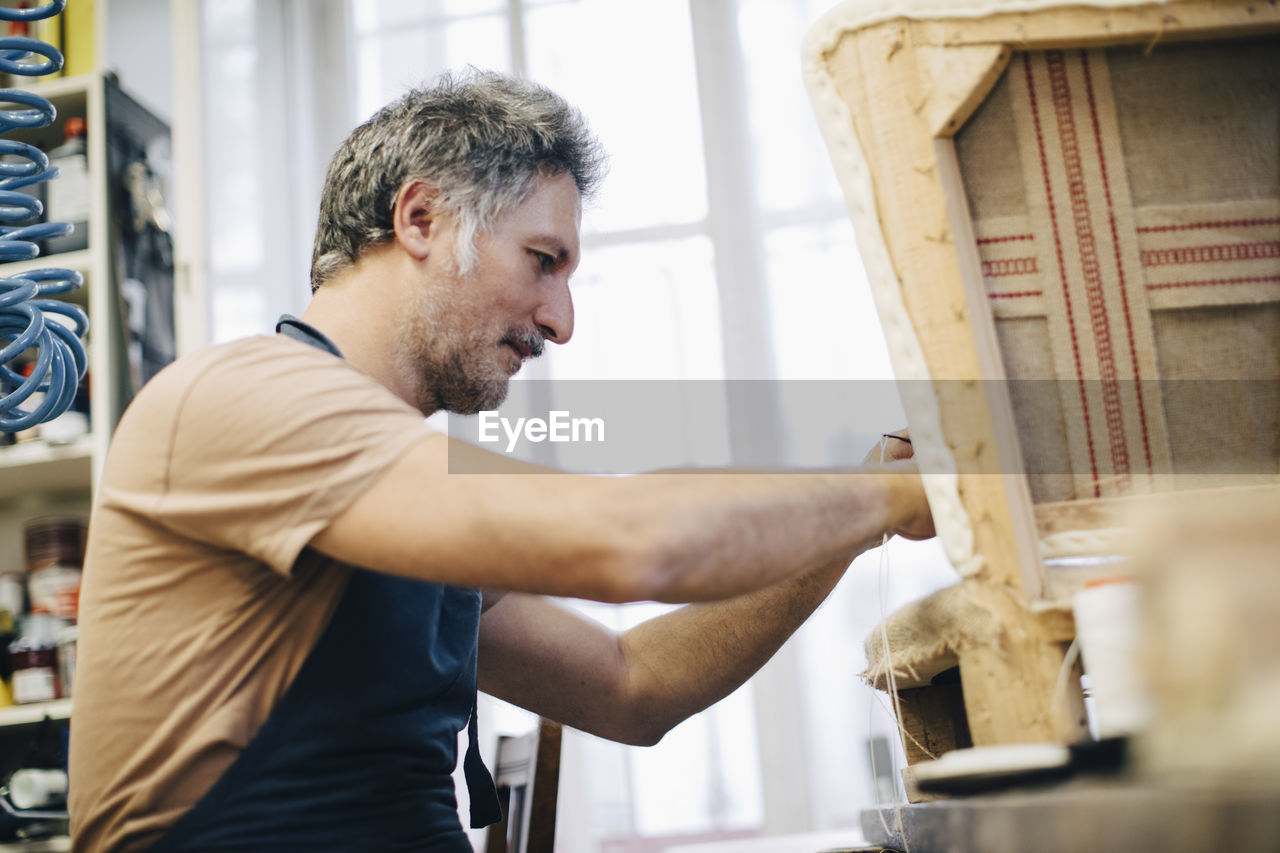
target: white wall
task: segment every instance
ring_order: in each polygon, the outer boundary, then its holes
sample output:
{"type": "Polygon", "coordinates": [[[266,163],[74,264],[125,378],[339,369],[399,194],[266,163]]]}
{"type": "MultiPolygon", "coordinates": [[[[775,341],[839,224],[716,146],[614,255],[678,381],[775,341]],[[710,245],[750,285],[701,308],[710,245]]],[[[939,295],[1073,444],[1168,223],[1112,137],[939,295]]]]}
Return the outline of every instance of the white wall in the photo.
{"type": "Polygon", "coordinates": [[[174,104],[171,26],[169,0],[109,0],[106,10],[107,26],[105,68],[116,72],[124,90],[166,122],[171,122],[174,111],[174,104]]]}

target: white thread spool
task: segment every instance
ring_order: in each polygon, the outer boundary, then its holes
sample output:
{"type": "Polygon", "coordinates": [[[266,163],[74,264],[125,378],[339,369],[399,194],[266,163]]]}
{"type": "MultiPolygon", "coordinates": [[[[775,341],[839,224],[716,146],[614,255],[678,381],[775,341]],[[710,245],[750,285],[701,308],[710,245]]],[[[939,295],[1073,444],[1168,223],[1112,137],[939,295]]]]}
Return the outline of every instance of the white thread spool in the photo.
{"type": "Polygon", "coordinates": [[[1083,662],[1092,690],[1094,717],[1099,739],[1134,734],[1144,727],[1150,715],[1149,699],[1141,674],[1138,659],[1141,634],[1141,589],[1136,582],[1125,577],[1090,581],[1074,598],[1075,625],[1083,662]]]}
{"type": "Polygon", "coordinates": [[[14,772],[8,783],[10,798],[16,808],[25,810],[46,806],[65,797],[68,789],[67,775],[64,771],[55,769],[21,769],[14,772]]]}

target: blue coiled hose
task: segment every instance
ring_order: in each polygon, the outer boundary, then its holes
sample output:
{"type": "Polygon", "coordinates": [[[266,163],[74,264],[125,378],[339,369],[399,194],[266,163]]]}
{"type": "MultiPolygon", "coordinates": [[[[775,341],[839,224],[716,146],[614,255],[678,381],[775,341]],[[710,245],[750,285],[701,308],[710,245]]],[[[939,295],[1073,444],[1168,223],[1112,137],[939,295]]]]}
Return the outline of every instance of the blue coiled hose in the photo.
{"type": "MultiPolygon", "coordinates": [[[[57,417],[70,407],[88,364],[81,339],[88,328],[88,318],[80,308],[60,300],[41,298],[67,293],[83,285],[83,276],[67,269],[38,269],[0,280],[0,366],[0,431],[17,432],[57,417]],[[34,347],[37,355],[33,371],[25,377],[8,366],[23,352],[34,347]],[[43,392],[44,398],[31,409],[21,408],[36,392],[43,392]],[[70,320],[71,328],[59,320],[49,320],[47,315],[59,315],[70,320]]],[[[0,263],[32,259],[40,253],[35,241],[71,233],[72,225],[65,223],[21,224],[36,221],[44,209],[38,199],[16,190],[57,177],[58,169],[49,167],[48,157],[36,147],[13,140],[0,139],[0,155],[9,155],[8,162],[0,162],[0,263]],[[12,162],[15,155],[25,162],[12,162]]],[[[24,36],[0,36],[0,71],[23,76],[38,76],[61,70],[64,58],[52,45],[24,36]]],[[[0,103],[19,107],[0,110],[0,135],[16,128],[47,128],[57,115],[49,100],[24,90],[0,89],[0,103]]],[[[30,9],[0,8],[0,21],[37,21],[62,13],[67,0],[53,0],[30,9]]]]}

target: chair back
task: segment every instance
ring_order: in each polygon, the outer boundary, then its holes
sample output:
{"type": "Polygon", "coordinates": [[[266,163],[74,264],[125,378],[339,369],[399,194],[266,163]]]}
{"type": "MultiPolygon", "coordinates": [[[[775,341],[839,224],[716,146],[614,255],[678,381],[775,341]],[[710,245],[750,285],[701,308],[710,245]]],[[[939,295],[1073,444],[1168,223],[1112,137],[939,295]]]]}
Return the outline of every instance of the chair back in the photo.
{"type": "Polygon", "coordinates": [[[553,853],[554,846],[562,729],[560,723],[540,718],[538,725],[524,736],[500,736],[494,768],[494,775],[502,812],[502,820],[488,828],[485,853],[553,853]]]}

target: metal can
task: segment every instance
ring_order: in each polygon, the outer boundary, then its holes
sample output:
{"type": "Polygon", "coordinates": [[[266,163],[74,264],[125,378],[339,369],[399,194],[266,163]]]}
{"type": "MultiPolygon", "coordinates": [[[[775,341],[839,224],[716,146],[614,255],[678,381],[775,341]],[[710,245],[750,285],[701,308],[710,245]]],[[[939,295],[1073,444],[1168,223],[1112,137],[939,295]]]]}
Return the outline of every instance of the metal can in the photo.
{"type": "Polygon", "coordinates": [[[48,615],[74,620],[77,616],[79,592],[87,530],[83,520],[62,518],[43,518],[30,521],[25,527],[25,540],[28,596],[31,614],[48,615]]]}

